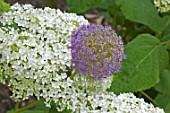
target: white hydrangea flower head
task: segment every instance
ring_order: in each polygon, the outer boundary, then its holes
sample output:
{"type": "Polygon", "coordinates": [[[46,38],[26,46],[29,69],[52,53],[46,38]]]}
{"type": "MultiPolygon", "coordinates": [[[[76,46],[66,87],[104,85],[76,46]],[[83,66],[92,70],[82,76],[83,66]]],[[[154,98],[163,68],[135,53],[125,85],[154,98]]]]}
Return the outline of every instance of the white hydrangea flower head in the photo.
{"type": "Polygon", "coordinates": [[[154,3],[156,7],[157,7],[159,12],[163,13],[168,12],[170,11],[170,0],[154,0],[154,3]]]}
{"type": "MultiPolygon", "coordinates": [[[[64,109],[68,109],[72,110],[72,113],[164,113],[163,109],[157,108],[156,106],[156,108],[151,104],[146,103],[143,99],[136,98],[132,93],[124,93],[117,96],[112,92],[107,92],[106,89],[110,87],[112,81],[112,77],[108,77],[104,79],[101,81],[92,81],[88,79],[84,76],[82,77],[76,76],[73,81],[72,85],[69,87],[65,89],[59,94],[52,97],[51,100],[55,102],[59,107],[55,108],[59,111],[63,111],[64,109]]],[[[45,99],[48,100],[46,101],[47,103],[50,99],[45,99]]],[[[45,104],[49,105],[48,103],[45,104]]]]}
{"type": "Polygon", "coordinates": [[[16,4],[11,7],[10,11],[3,14],[0,18],[0,22],[5,26],[0,28],[0,54],[3,56],[0,60],[0,73],[4,73],[0,75],[0,81],[5,82],[5,80],[9,78],[9,83],[12,87],[13,92],[13,96],[16,100],[23,99],[27,99],[31,96],[35,95],[38,99],[41,98],[45,98],[45,103],[47,107],[50,107],[50,103],[52,102],[56,103],[58,111],[62,111],[65,109],[69,109],[73,112],[80,113],[145,113],[165,113],[162,109],[158,108],[154,108],[152,104],[145,103],[143,99],[138,99],[131,93],[116,95],[112,92],[107,92],[106,89],[110,87],[112,81],[112,77],[108,77],[101,80],[93,80],[85,76],[81,76],[75,75],[73,78],[70,74],[75,72],[73,70],[71,73],[71,49],[70,51],[71,36],[81,25],[85,25],[89,24],[88,21],[81,16],[77,16],[76,14],[68,13],[63,13],[59,10],[51,9],[52,8],[37,9],[30,5],[22,5],[16,4]],[[7,76],[1,76],[6,74],[7,76]],[[7,25],[9,27],[4,27],[7,25]]]}
{"type": "Polygon", "coordinates": [[[43,9],[35,8],[31,5],[22,5],[16,4],[11,7],[9,12],[5,13],[0,17],[0,21],[4,26],[8,24],[8,27],[2,27],[0,30],[0,53],[2,54],[2,58],[0,59],[0,63],[2,64],[0,68],[3,73],[10,76],[10,84],[13,86],[14,96],[17,100],[21,98],[26,99],[30,96],[34,95],[38,96],[42,96],[42,93],[46,92],[53,86],[57,88],[63,87],[67,87],[70,85],[67,76],[68,69],[71,65],[71,56],[70,43],[72,33],[78,29],[80,25],[88,24],[88,21],[81,16],[77,16],[76,14],[68,13],[63,13],[59,10],[52,9],[47,7],[43,9]],[[65,82],[62,81],[67,81],[67,85],[65,82]]]}

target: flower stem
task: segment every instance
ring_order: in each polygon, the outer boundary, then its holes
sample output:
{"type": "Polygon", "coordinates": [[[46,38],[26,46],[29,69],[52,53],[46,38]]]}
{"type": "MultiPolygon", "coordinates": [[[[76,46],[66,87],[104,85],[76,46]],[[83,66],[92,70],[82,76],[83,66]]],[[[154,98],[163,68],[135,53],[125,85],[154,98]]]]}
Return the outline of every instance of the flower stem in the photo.
{"type": "Polygon", "coordinates": [[[21,112],[29,109],[33,107],[43,101],[44,101],[44,98],[41,98],[41,99],[34,102],[28,105],[23,107],[23,108],[17,110],[13,113],[21,113],[21,112]]]}
{"type": "Polygon", "coordinates": [[[16,102],[15,107],[15,109],[13,110],[17,111],[19,106],[19,102],[16,102]]]}
{"type": "Polygon", "coordinates": [[[158,103],[154,100],[147,94],[143,91],[141,91],[142,96],[143,95],[148,99],[154,104],[159,107],[160,107],[158,103]]]}
{"type": "Polygon", "coordinates": [[[75,77],[77,73],[75,71],[70,77],[73,81],[74,75],[75,77]]]}

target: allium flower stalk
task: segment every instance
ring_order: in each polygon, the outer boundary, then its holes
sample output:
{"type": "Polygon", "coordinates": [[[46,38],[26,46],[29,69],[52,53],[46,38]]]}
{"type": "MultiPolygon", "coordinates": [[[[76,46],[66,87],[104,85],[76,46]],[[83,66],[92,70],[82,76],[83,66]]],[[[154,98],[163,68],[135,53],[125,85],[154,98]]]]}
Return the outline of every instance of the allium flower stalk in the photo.
{"type": "Polygon", "coordinates": [[[114,30],[111,29],[111,27],[99,25],[83,25],[76,31],[72,37],[71,42],[72,61],[73,67],[80,75],[87,75],[93,78],[101,79],[111,75],[118,72],[120,68],[120,61],[125,58],[123,47],[123,43],[121,37],[116,34],[114,30]]]}
{"type": "Polygon", "coordinates": [[[170,0],[154,0],[154,3],[156,7],[157,7],[159,12],[163,13],[168,12],[170,11],[170,0]]]}

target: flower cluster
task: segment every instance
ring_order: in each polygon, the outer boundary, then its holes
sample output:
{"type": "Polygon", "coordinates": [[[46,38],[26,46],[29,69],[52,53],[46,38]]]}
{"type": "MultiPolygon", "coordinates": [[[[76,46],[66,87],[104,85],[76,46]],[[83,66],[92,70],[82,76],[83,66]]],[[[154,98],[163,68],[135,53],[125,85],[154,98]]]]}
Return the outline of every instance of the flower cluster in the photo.
{"type": "Polygon", "coordinates": [[[156,108],[151,104],[145,103],[143,99],[136,98],[132,93],[123,93],[117,96],[112,92],[107,92],[106,89],[111,86],[110,85],[112,80],[112,77],[108,77],[100,81],[95,81],[85,76],[80,77],[76,76],[73,81],[72,86],[68,88],[55,97],[55,99],[53,96],[53,101],[59,105],[62,109],[57,108],[59,111],[64,109],[65,108],[72,110],[72,113],[164,113],[163,109],[157,108],[156,108]],[[60,101],[58,100],[61,99],[60,101]]]}
{"type": "Polygon", "coordinates": [[[0,22],[5,26],[0,29],[0,53],[2,54],[2,58],[0,59],[1,67],[1,71],[6,75],[10,75],[10,84],[13,86],[15,98],[22,98],[26,99],[30,96],[34,95],[38,96],[40,92],[47,92],[48,89],[52,87],[58,87],[65,86],[65,83],[61,81],[68,81],[67,83],[69,84],[69,79],[67,76],[68,69],[71,65],[71,52],[70,47],[71,43],[71,34],[78,29],[80,25],[88,24],[88,21],[84,19],[84,17],[69,13],[63,13],[59,10],[51,9],[47,7],[43,9],[34,8],[32,5],[22,5],[16,4],[11,7],[10,12],[4,13],[0,18],[0,22]],[[54,86],[53,82],[56,83],[54,86]]]}
{"type": "MultiPolygon", "coordinates": [[[[3,25],[0,29],[0,55],[1,53],[0,66],[0,81],[4,82],[8,77],[9,83],[13,89],[13,96],[16,100],[23,99],[27,99],[31,96],[35,95],[38,99],[44,97],[46,106],[49,107],[52,101],[56,103],[57,109],[58,111],[62,111],[65,109],[69,109],[73,112],[80,113],[121,113],[125,112],[140,113],[165,113],[162,109],[158,108],[154,108],[153,104],[147,104],[141,99],[136,98],[133,94],[122,94],[117,96],[112,92],[107,92],[106,89],[110,87],[112,80],[112,76],[106,77],[101,80],[97,80],[91,79],[86,76],[76,76],[72,77],[74,74],[71,64],[72,59],[71,46],[71,36],[80,26],[89,24],[87,20],[83,19],[85,18],[71,13],[63,13],[59,10],[52,9],[48,8],[41,9],[37,9],[30,5],[24,5],[14,4],[11,8],[9,12],[5,13],[0,17],[0,21],[3,25]]],[[[116,45],[113,44],[114,47],[122,45],[122,43],[118,41],[119,39],[112,30],[111,33],[115,35],[111,38],[116,38],[118,42],[114,42],[116,45]]],[[[123,58],[123,48],[117,47],[119,51],[118,55],[123,58]]],[[[118,58],[114,66],[116,66],[122,58],[118,58]]],[[[111,29],[109,28],[103,28],[99,30],[100,34],[102,29],[111,29]]],[[[112,58],[109,54],[107,58],[112,58]]],[[[115,56],[117,59],[117,52],[115,56]]],[[[106,48],[105,50],[111,50],[106,48]]]]}
{"type": "Polygon", "coordinates": [[[78,29],[72,37],[71,43],[72,59],[73,67],[74,67],[76,71],[80,73],[80,75],[87,75],[93,78],[101,79],[105,77],[110,76],[114,73],[118,72],[120,68],[120,61],[125,57],[123,49],[123,43],[120,36],[116,36],[118,35],[113,31],[111,27],[99,25],[84,25],[79,29],[78,29]]]}
{"type": "Polygon", "coordinates": [[[154,0],[154,3],[157,8],[158,6],[158,11],[162,13],[170,11],[170,0],[154,0]]]}

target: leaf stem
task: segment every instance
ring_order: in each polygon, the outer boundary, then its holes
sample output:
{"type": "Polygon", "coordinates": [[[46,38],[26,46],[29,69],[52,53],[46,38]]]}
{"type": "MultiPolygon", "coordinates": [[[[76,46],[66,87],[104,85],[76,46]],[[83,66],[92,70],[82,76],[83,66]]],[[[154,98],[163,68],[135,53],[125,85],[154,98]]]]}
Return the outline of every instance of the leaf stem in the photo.
{"type": "Polygon", "coordinates": [[[13,113],[21,113],[21,112],[29,109],[33,107],[43,101],[44,101],[44,98],[41,98],[41,99],[34,102],[28,105],[23,107],[23,108],[17,110],[13,113]]]}
{"type": "Polygon", "coordinates": [[[167,44],[170,43],[170,40],[164,42],[162,42],[161,45],[167,44]]]}
{"type": "Polygon", "coordinates": [[[159,107],[160,107],[158,103],[154,100],[147,94],[143,91],[141,91],[142,96],[143,95],[148,99],[154,104],[159,107]]]}

